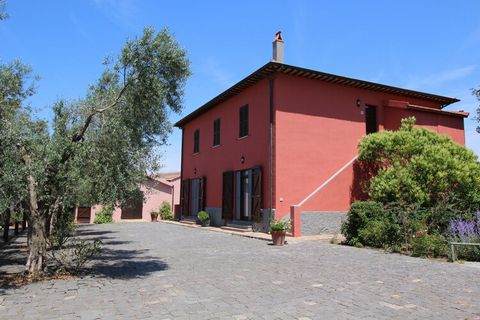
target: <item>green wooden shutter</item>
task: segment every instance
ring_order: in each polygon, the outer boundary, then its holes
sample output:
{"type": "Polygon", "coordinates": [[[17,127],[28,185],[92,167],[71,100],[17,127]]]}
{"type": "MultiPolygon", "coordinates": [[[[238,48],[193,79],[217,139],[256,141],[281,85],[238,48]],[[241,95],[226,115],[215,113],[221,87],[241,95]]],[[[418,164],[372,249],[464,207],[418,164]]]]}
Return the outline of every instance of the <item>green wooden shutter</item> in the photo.
{"type": "Polygon", "coordinates": [[[191,180],[187,179],[182,181],[181,192],[181,215],[185,217],[189,216],[190,200],[190,181],[191,180]]]}
{"type": "Polygon", "coordinates": [[[252,188],[252,222],[262,222],[262,171],[260,167],[257,167],[252,170],[252,183],[253,181],[252,188]]]}
{"type": "Polygon", "coordinates": [[[201,210],[205,210],[206,204],[206,192],[205,194],[206,188],[206,179],[205,177],[201,177],[203,178],[199,179],[199,197],[198,202],[199,200],[198,207],[201,210]]]}
{"type": "Polygon", "coordinates": [[[248,105],[243,105],[239,110],[239,137],[247,136],[248,134],[248,109],[248,105]]]}
{"type": "Polygon", "coordinates": [[[223,173],[223,188],[222,211],[222,218],[230,222],[233,218],[233,195],[234,175],[234,171],[228,171],[223,173]]]}

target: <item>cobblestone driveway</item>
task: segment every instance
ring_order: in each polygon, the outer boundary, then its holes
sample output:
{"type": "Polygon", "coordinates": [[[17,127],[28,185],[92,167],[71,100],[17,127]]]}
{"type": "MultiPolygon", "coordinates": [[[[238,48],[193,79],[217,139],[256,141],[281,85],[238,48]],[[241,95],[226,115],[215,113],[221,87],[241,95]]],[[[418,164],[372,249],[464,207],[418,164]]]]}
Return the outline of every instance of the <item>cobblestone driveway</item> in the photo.
{"type": "Polygon", "coordinates": [[[471,265],[452,264],[341,246],[315,241],[300,242],[276,248],[263,241],[162,223],[133,223],[82,227],[80,231],[83,235],[102,238],[106,249],[101,259],[95,261],[96,276],[79,279],[37,283],[19,288],[0,288],[0,319],[7,319],[279,319],[480,319],[480,269],[471,265]]]}

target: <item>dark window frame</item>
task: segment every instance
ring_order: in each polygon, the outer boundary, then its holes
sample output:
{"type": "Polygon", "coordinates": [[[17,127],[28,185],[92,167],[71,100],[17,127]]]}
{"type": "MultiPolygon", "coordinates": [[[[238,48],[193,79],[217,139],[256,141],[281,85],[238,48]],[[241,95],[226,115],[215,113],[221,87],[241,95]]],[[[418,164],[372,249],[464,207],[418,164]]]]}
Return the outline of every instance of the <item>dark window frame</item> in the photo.
{"type": "Polygon", "coordinates": [[[221,128],[221,122],[220,118],[218,118],[214,120],[213,125],[213,146],[219,146],[221,141],[221,134],[220,136],[221,128]]]}
{"type": "Polygon", "coordinates": [[[245,137],[249,135],[249,105],[247,104],[240,107],[239,112],[239,138],[245,137]]]}
{"type": "Polygon", "coordinates": [[[200,131],[201,130],[197,129],[194,131],[194,135],[193,152],[194,154],[199,153],[200,141],[200,131]]]}

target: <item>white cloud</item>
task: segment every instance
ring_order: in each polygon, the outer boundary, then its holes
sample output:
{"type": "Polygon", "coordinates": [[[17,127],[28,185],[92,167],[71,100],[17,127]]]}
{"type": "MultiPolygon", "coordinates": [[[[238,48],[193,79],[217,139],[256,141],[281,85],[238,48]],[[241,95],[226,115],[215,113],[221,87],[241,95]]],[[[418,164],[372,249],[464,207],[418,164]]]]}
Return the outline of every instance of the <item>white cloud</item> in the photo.
{"type": "Polygon", "coordinates": [[[436,86],[452,81],[467,77],[469,75],[476,69],[476,65],[470,65],[461,67],[444,71],[440,73],[436,74],[429,75],[422,77],[415,78],[408,82],[405,87],[409,88],[414,89],[425,87],[431,87],[436,86]]]}
{"type": "Polygon", "coordinates": [[[88,41],[92,42],[92,38],[91,36],[86,30],[84,25],[77,17],[77,16],[70,12],[69,15],[69,19],[72,24],[74,28],[77,33],[88,41]]]}
{"type": "Polygon", "coordinates": [[[233,85],[233,77],[231,73],[226,70],[218,60],[212,59],[211,58],[204,61],[201,66],[201,71],[206,74],[207,74],[208,78],[212,79],[221,89],[225,89],[233,85]]]}
{"type": "Polygon", "coordinates": [[[97,9],[98,9],[106,16],[111,20],[116,23],[122,25],[126,27],[132,27],[134,19],[139,16],[139,9],[136,4],[135,0],[92,0],[93,3],[97,9]]]}

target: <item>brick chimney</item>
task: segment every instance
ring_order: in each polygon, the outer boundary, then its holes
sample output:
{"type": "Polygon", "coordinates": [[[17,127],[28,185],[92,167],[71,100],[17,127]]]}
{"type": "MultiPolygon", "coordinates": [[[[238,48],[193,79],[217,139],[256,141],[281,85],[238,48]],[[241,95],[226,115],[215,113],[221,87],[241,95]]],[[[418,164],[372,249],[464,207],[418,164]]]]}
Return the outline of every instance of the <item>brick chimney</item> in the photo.
{"type": "Polygon", "coordinates": [[[273,47],[273,57],[272,61],[274,62],[283,63],[284,57],[284,42],[281,35],[281,31],[278,31],[276,34],[274,39],[272,43],[273,47]]]}

